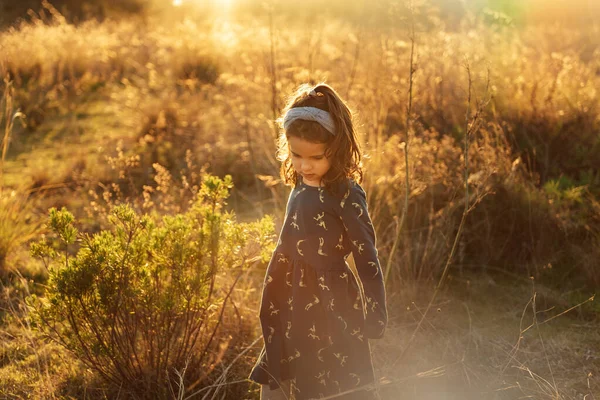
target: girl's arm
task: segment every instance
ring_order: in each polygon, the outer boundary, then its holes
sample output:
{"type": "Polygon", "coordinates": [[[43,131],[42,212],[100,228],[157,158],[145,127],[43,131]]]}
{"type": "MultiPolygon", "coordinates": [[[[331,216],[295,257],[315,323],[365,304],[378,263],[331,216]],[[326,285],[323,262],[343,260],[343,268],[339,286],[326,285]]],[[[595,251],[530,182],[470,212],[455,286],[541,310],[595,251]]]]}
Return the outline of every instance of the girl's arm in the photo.
{"type": "Polygon", "coordinates": [[[340,204],[341,208],[340,217],[349,238],[358,274],[363,286],[365,298],[365,335],[369,338],[377,339],[383,336],[388,321],[385,288],[377,250],[375,232],[368,211],[366,195],[361,186],[352,181],[348,197],[340,204]]]}

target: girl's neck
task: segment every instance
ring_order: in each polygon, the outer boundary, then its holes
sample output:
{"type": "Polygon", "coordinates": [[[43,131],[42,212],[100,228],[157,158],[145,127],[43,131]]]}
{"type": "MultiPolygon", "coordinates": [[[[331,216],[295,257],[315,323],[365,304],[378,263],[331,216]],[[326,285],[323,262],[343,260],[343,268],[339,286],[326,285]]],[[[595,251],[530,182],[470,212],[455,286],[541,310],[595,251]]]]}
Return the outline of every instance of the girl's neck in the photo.
{"type": "Polygon", "coordinates": [[[321,184],[317,185],[307,183],[302,176],[303,175],[298,175],[298,177],[303,185],[308,187],[317,189],[318,188],[322,188],[325,186],[319,185],[321,184]]]}

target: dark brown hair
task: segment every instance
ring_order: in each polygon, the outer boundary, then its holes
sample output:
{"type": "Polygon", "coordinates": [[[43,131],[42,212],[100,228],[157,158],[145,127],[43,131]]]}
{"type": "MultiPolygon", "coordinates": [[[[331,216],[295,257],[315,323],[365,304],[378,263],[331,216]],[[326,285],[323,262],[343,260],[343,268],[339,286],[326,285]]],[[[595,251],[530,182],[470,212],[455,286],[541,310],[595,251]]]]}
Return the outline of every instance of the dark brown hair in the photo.
{"type": "Polygon", "coordinates": [[[281,161],[280,176],[285,184],[295,186],[298,178],[292,164],[288,140],[290,136],[298,137],[313,143],[323,143],[327,145],[325,156],[330,159],[331,167],[322,179],[325,189],[338,194],[342,183],[348,188],[350,177],[359,184],[362,182],[363,174],[361,160],[362,154],[352,122],[353,116],[351,111],[334,89],[325,83],[320,83],[314,86],[302,83],[289,98],[287,104],[277,121],[281,129],[278,142],[277,159],[281,161]],[[283,127],[283,117],[288,110],[297,107],[315,107],[330,113],[335,125],[335,134],[332,134],[316,121],[298,120],[291,123],[286,131],[283,127]],[[316,95],[310,94],[313,89],[316,95]]]}

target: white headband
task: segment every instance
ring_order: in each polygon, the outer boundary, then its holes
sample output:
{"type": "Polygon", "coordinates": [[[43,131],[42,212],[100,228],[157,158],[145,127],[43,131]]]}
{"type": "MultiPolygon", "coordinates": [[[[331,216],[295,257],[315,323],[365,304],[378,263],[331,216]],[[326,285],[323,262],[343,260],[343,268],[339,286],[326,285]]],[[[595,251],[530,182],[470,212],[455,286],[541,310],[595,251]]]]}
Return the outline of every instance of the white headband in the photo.
{"type": "Polygon", "coordinates": [[[286,131],[291,124],[291,123],[298,119],[305,120],[315,121],[322,125],[326,130],[335,135],[335,124],[329,112],[320,109],[315,107],[296,107],[288,110],[285,115],[283,124],[286,131]]]}

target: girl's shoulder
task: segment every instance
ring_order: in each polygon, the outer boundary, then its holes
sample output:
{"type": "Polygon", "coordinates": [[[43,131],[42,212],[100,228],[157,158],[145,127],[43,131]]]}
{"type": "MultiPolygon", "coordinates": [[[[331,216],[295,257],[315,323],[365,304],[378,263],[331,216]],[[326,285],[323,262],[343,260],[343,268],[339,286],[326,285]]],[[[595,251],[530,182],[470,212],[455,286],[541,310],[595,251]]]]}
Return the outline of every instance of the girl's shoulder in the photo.
{"type": "Polygon", "coordinates": [[[359,200],[366,199],[366,194],[362,186],[352,178],[346,178],[336,183],[333,191],[332,192],[335,203],[339,205],[339,208],[343,208],[347,202],[355,202],[359,200]]]}
{"type": "Polygon", "coordinates": [[[341,184],[345,191],[344,193],[348,192],[348,190],[351,194],[354,193],[365,193],[365,192],[362,186],[356,181],[352,178],[346,178],[344,182],[341,184]]]}

